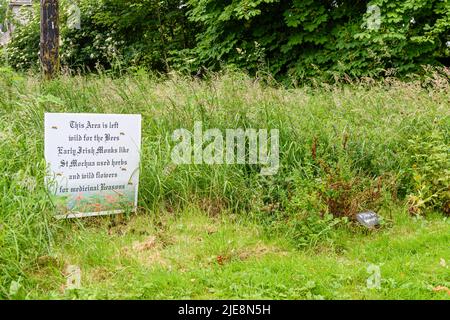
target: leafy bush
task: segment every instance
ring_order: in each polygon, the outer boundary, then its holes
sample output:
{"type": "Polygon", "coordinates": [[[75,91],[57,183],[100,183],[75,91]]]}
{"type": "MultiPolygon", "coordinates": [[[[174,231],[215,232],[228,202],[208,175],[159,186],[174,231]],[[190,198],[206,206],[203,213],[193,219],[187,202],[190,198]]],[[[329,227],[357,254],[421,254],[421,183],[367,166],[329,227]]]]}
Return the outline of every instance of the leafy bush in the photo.
{"type": "Polygon", "coordinates": [[[39,30],[40,26],[39,17],[36,13],[39,7],[35,4],[32,10],[22,10],[22,13],[28,22],[23,24],[15,22],[15,28],[12,39],[7,46],[6,55],[7,63],[18,70],[38,69],[39,63],[39,45],[40,37],[39,30]]]}
{"type": "Polygon", "coordinates": [[[233,64],[255,73],[261,66],[280,78],[289,75],[298,80],[319,77],[325,80],[346,76],[355,77],[388,75],[394,73],[401,74],[419,70],[421,64],[438,64],[450,55],[446,44],[449,40],[450,16],[450,1],[426,0],[391,1],[387,0],[363,1],[328,1],[298,0],[285,1],[273,0],[238,0],[232,1],[210,0],[191,0],[189,15],[191,20],[204,26],[203,31],[197,35],[198,44],[194,50],[197,66],[205,65],[211,68],[218,68],[223,64],[233,64]],[[373,13],[368,10],[368,5],[380,7],[381,24],[379,29],[368,27],[368,21],[373,18],[373,13]]]}
{"type": "MultiPolygon", "coordinates": [[[[76,2],[81,12],[81,29],[68,28],[69,9],[75,0],[63,0],[61,4],[61,50],[62,64],[71,69],[92,70],[99,66],[108,69],[122,70],[131,67],[141,67],[162,72],[174,69],[193,74],[203,69],[219,70],[225,66],[237,67],[253,74],[266,73],[294,84],[314,78],[323,81],[354,78],[402,75],[412,72],[422,72],[422,65],[449,65],[450,49],[450,2],[437,0],[411,0],[403,1],[381,0],[366,1],[296,0],[285,1],[275,0],[191,0],[186,2],[175,0],[80,0],[76,2]],[[370,27],[375,13],[367,9],[376,6],[380,11],[380,28],[370,27]]],[[[25,69],[36,64],[38,48],[38,11],[29,26],[19,26],[14,38],[9,47],[11,64],[16,68],[25,69]]]]}
{"type": "Polygon", "coordinates": [[[101,1],[80,1],[78,5],[80,9],[80,29],[72,28],[68,23],[69,15],[68,4],[65,8],[61,26],[62,41],[61,48],[61,62],[63,66],[72,70],[80,70],[84,71],[95,70],[95,68],[100,67],[108,69],[114,67],[118,67],[122,59],[123,61],[122,52],[123,41],[114,29],[108,28],[97,23],[94,17],[102,11],[101,1]]]}
{"type": "MultiPolygon", "coordinates": [[[[188,21],[185,14],[187,9],[179,0],[167,0],[163,1],[147,0],[98,0],[94,2],[86,0],[82,3],[91,9],[87,10],[81,7],[85,17],[91,24],[82,28],[82,32],[90,32],[97,37],[104,32],[109,32],[108,36],[103,37],[107,40],[110,39],[117,44],[117,49],[120,53],[120,63],[126,66],[142,66],[148,69],[159,71],[169,71],[168,60],[171,52],[193,47],[193,36],[196,31],[196,26],[188,21]]],[[[72,39],[70,34],[67,39],[72,39]]],[[[102,44],[107,47],[108,43],[102,44]]]]}
{"type": "Polygon", "coordinates": [[[5,22],[6,24],[6,19],[8,11],[8,5],[9,1],[5,0],[0,0],[0,32],[2,32],[6,31],[6,27],[5,22]]]}
{"type": "MultiPolygon", "coordinates": [[[[107,69],[119,70],[137,66],[157,71],[168,71],[169,52],[175,52],[193,46],[193,34],[197,28],[186,20],[184,7],[179,8],[179,1],[174,0],[162,1],[147,0],[143,1],[129,0],[78,0],[63,0],[60,4],[61,63],[63,67],[73,70],[90,71],[99,67],[107,69]],[[74,28],[69,22],[75,2],[80,11],[80,29],[74,28]]],[[[30,23],[25,25],[17,24],[12,41],[8,45],[9,64],[17,69],[23,70],[38,67],[39,37],[39,4],[35,3],[34,9],[29,19],[30,23]]]]}

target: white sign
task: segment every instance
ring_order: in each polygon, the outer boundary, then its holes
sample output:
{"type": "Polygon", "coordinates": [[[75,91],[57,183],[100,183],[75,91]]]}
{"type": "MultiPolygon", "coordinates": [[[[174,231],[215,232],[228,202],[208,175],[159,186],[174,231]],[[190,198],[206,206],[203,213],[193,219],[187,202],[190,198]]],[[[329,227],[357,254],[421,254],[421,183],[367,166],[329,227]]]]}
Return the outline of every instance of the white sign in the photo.
{"type": "Polygon", "coordinates": [[[55,204],[58,212],[58,217],[77,217],[120,213],[127,209],[134,210],[137,205],[139,174],[141,134],[141,115],[96,114],[45,113],[45,157],[48,167],[46,182],[55,204]]]}

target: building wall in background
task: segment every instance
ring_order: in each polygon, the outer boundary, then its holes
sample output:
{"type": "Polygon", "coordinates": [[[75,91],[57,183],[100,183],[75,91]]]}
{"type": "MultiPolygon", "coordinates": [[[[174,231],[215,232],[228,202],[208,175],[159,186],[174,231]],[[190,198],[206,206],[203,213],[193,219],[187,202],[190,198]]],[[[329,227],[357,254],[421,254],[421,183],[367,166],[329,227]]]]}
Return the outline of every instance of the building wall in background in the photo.
{"type": "MultiPolygon", "coordinates": [[[[27,19],[26,18],[22,13],[24,8],[31,8],[32,2],[32,0],[11,0],[10,3],[10,8],[17,22],[22,23],[26,23],[27,19]]],[[[14,24],[12,23],[8,23],[6,32],[1,32],[0,30],[0,45],[4,45],[4,44],[8,43],[11,38],[12,34],[14,30],[14,24]]]]}

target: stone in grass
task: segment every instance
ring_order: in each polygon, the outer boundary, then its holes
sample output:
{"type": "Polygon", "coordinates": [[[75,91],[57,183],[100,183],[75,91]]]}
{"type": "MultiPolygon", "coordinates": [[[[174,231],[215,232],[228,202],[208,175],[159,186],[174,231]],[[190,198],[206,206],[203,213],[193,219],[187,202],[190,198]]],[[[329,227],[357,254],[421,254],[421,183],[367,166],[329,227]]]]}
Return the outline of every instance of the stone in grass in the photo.
{"type": "Polygon", "coordinates": [[[356,214],[356,218],[359,223],[368,228],[373,228],[379,225],[380,223],[379,217],[378,216],[375,212],[371,211],[366,211],[368,212],[363,212],[356,214]]]}

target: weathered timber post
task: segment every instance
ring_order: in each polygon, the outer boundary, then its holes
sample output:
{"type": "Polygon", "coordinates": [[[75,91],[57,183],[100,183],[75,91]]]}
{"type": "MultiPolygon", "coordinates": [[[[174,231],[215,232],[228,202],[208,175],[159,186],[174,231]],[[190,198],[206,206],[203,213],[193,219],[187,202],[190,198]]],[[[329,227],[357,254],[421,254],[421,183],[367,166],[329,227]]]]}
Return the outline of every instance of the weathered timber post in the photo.
{"type": "Polygon", "coordinates": [[[60,68],[59,53],[59,9],[58,0],[40,0],[41,9],[40,10],[40,59],[42,71],[45,79],[48,80],[52,78],[58,74],[60,68]]]}

